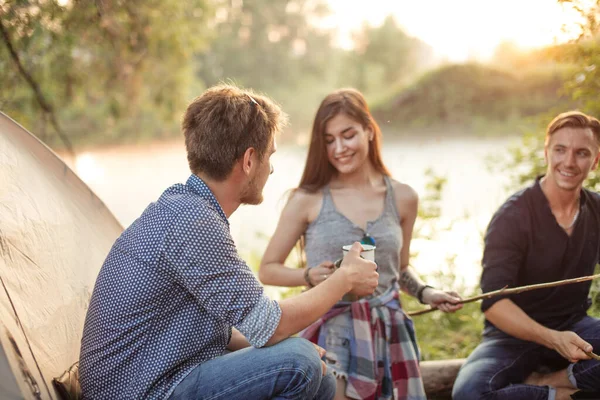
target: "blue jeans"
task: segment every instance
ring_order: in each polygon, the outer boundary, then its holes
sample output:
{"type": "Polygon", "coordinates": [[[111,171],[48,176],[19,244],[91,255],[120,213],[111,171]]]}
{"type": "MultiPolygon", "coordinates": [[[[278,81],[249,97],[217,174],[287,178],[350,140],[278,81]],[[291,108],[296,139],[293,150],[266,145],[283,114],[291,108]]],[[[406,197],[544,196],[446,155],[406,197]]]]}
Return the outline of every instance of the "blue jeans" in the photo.
{"type": "Polygon", "coordinates": [[[170,398],[174,400],[226,399],[230,400],[291,399],[333,399],[336,387],[335,379],[330,371],[323,377],[320,356],[311,342],[300,338],[290,338],[275,345],[258,349],[252,347],[232,352],[203,363],[190,372],[176,387],[170,398]]]}
{"type": "MultiPolygon", "coordinates": [[[[556,352],[538,344],[514,338],[497,329],[493,328],[486,331],[482,342],[469,357],[461,369],[455,382],[453,392],[453,399],[458,400],[483,399],[540,400],[553,399],[555,394],[554,388],[522,384],[532,372],[537,371],[543,366],[550,371],[556,371],[567,368],[571,383],[579,389],[586,391],[600,391],[600,361],[588,360],[571,364],[556,352]]],[[[595,351],[600,350],[600,320],[590,317],[585,317],[567,329],[576,333],[594,347],[595,351]]]]}

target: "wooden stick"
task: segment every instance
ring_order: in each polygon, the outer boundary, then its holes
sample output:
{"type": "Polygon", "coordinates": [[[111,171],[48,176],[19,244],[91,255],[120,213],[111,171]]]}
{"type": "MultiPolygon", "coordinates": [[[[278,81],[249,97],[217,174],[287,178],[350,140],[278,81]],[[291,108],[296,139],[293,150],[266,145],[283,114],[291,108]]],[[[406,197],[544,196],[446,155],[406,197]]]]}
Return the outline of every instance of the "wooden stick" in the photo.
{"type": "MultiPolygon", "coordinates": [[[[504,287],[504,288],[486,293],[459,301],[457,304],[464,304],[501,295],[507,295],[516,294],[528,291],[539,289],[554,287],[576,283],[584,282],[600,278],[600,274],[582,277],[558,281],[511,288],[504,287]]],[[[416,316],[428,313],[437,310],[437,307],[432,307],[425,309],[407,313],[409,317],[416,316]]]]}
{"type": "Polygon", "coordinates": [[[600,361],[600,356],[599,356],[592,352],[585,352],[586,354],[587,355],[593,359],[600,361]]]}

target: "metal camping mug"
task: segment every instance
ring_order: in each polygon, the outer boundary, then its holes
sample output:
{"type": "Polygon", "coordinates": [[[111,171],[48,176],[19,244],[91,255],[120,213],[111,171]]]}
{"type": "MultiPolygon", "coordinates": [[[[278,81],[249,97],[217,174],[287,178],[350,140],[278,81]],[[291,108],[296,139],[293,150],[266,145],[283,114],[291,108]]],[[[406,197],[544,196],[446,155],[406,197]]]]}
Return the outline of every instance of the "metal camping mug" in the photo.
{"type": "MultiPolygon", "coordinates": [[[[363,248],[363,250],[360,254],[361,258],[362,258],[375,262],[375,252],[376,246],[367,244],[360,244],[363,248]]],[[[349,251],[351,249],[352,245],[346,245],[342,247],[343,255],[345,257],[349,251]]]]}
{"type": "MultiPolygon", "coordinates": [[[[361,258],[362,258],[375,262],[375,252],[376,246],[372,245],[365,244],[361,244],[363,249],[360,254],[361,258]]],[[[347,254],[350,249],[351,249],[352,245],[346,245],[342,247],[343,257],[339,259],[334,262],[335,268],[339,268],[343,259],[347,254]]],[[[347,293],[342,297],[342,301],[349,302],[355,301],[360,299],[360,297],[351,293],[347,293]]]]}

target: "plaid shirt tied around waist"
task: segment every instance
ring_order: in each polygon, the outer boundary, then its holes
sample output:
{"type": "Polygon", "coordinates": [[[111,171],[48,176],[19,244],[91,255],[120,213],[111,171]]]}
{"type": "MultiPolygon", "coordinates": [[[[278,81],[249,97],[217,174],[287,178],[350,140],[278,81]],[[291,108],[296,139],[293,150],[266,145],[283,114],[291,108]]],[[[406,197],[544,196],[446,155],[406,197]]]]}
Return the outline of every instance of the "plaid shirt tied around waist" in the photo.
{"type": "Polygon", "coordinates": [[[381,399],[412,400],[427,400],[419,368],[420,356],[412,321],[402,310],[399,300],[399,288],[396,284],[380,296],[349,303],[342,303],[335,307],[313,324],[300,333],[301,336],[324,347],[325,329],[321,329],[328,320],[344,312],[350,312],[353,326],[353,336],[350,341],[350,362],[347,381],[346,396],[353,398],[369,400],[381,399]]]}

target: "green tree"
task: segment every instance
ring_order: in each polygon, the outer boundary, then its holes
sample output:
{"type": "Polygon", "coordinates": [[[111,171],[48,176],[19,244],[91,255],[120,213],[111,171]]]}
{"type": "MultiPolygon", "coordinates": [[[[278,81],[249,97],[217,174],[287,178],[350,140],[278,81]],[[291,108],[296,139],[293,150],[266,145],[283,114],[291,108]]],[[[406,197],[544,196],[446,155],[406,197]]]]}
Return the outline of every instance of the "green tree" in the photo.
{"type": "Polygon", "coordinates": [[[378,64],[383,69],[383,78],[386,85],[390,84],[405,83],[408,79],[413,78],[416,73],[433,58],[433,51],[431,47],[417,38],[412,37],[405,33],[397,24],[391,15],[386,18],[381,26],[376,28],[367,28],[365,33],[367,40],[364,56],[370,63],[378,64]]]}
{"type": "Polygon", "coordinates": [[[563,52],[559,53],[563,60],[573,62],[577,67],[567,85],[566,89],[574,98],[580,102],[583,111],[596,116],[600,116],[600,103],[597,96],[600,91],[600,0],[587,1],[577,0],[557,0],[562,4],[575,10],[580,14],[581,19],[579,23],[580,35],[570,44],[562,47],[563,52]]]}
{"type": "Polygon", "coordinates": [[[172,1],[112,0],[104,1],[9,0],[0,4],[0,79],[3,83],[3,89],[0,93],[0,108],[51,144],[56,144],[55,137],[47,127],[53,121],[54,131],[63,130],[66,140],[100,142],[128,136],[160,135],[174,127],[183,102],[190,97],[189,89],[194,75],[189,62],[195,50],[199,50],[206,41],[206,21],[211,10],[206,0],[184,2],[172,1]]]}
{"type": "Polygon", "coordinates": [[[208,47],[197,55],[197,76],[209,85],[229,80],[246,87],[265,92],[281,103],[283,107],[290,115],[294,126],[306,126],[312,118],[314,111],[325,93],[333,88],[332,81],[336,71],[332,69],[332,32],[318,28],[317,22],[329,13],[324,0],[269,0],[237,1],[221,0],[216,2],[216,15],[210,22],[215,38],[208,47]]]}
{"type": "Polygon", "coordinates": [[[340,73],[341,84],[354,86],[368,94],[372,94],[398,87],[405,84],[415,77],[416,73],[433,64],[433,51],[431,47],[419,39],[409,36],[396,22],[394,17],[390,15],[384,21],[381,26],[375,27],[364,24],[361,29],[353,35],[354,46],[353,50],[345,55],[344,69],[340,73]]]}

